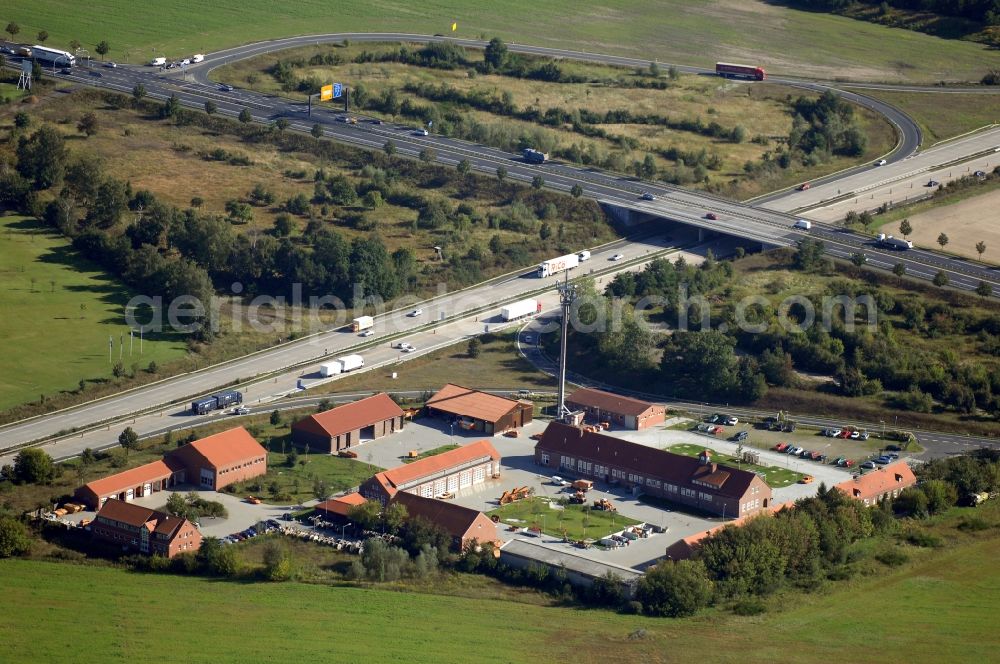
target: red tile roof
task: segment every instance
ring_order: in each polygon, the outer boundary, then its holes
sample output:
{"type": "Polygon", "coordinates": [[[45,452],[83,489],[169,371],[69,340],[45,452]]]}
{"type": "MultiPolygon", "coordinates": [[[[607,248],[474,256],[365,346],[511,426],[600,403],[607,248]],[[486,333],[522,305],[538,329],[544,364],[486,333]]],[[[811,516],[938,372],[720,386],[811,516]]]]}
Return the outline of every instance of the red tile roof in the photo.
{"type": "Polygon", "coordinates": [[[645,412],[654,405],[650,403],[636,399],[590,388],[582,388],[575,391],[566,398],[567,402],[573,403],[611,413],[637,417],[645,412]]]}
{"type": "Polygon", "coordinates": [[[773,503],[762,511],[740,517],[678,540],[666,548],[667,557],[673,560],[680,560],[689,558],[700,548],[703,541],[710,536],[715,534],[727,527],[744,525],[749,520],[767,514],[773,515],[785,508],[795,507],[793,503],[773,503]]]}
{"type": "Polygon", "coordinates": [[[551,422],[535,447],[554,455],[565,455],[597,462],[608,466],[631,470],[639,474],[665,480],[680,486],[703,486],[723,496],[738,498],[743,497],[757,476],[752,472],[711,463],[703,464],[699,459],[677,454],[557,422],[551,422]]]}
{"type": "Polygon", "coordinates": [[[388,489],[394,490],[406,484],[455,468],[471,464],[478,459],[491,458],[497,462],[502,457],[488,440],[481,440],[471,444],[439,454],[421,459],[410,464],[406,464],[380,472],[375,477],[380,483],[388,489]]]}
{"type": "Polygon", "coordinates": [[[427,401],[426,405],[437,410],[474,419],[495,423],[518,407],[520,402],[513,400],[449,383],[427,401]]]}
{"type": "Polygon", "coordinates": [[[366,500],[360,493],[354,492],[341,497],[334,498],[317,504],[315,509],[325,511],[346,517],[351,508],[366,502],[366,500]]]}
{"type": "Polygon", "coordinates": [[[834,487],[850,497],[860,500],[869,500],[876,499],[895,490],[907,488],[916,484],[916,477],[905,461],[897,461],[878,469],[874,470],[839,484],[834,487]]]}
{"type": "Polygon", "coordinates": [[[165,459],[156,461],[90,482],[83,487],[89,490],[99,497],[112,493],[117,493],[157,480],[168,478],[182,467],[174,461],[165,459]]]}
{"type": "Polygon", "coordinates": [[[334,437],[369,426],[376,423],[403,416],[403,410],[385,393],[379,393],[366,398],[313,415],[292,425],[292,430],[303,430],[312,433],[334,437]]]}
{"type": "Polygon", "coordinates": [[[469,538],[476,538],[482,543],[495,541],[497,537],[496,528],[492,521],[481,512],[446,500],[427,498],[400,491],[391,501],[405,506],[409,517],[420,516],[438,525],[454,537],[462,539],[469,538]],[[475,522],[481,517],[479,525],[475,522]]]}
{"type": "Polygon", "coordinates": [[[228,466],[247,459],[262,457],[266,458],[267,452],[243,427],[237,427],[189,443],[186,447],[195,450],[211,465],[217,469],[228,466]]]}
{"type": "Polygon", "coordinates": [[[186,520],[182,518],[116,499],[108,499],[98,512],[97,516],[124,523],[137,528],[146,527],[152,532],[156,532],[169,537],[175,533],[186,520]]]}

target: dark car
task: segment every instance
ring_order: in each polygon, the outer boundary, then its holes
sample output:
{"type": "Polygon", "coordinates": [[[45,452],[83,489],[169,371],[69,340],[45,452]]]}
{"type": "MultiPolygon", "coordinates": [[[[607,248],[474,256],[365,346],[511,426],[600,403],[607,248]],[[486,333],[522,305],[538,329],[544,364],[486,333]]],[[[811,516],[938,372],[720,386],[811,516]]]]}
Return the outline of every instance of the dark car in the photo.
{"type": "Polygon", "coordinates": [[[885,446],[885,450],[894,452],[898,452],[902,450],[899,446],[892,444],[885,446]]]}
{"type": "Polygon", "coordinates": [[[227,92],[232,92],[234,89],[232,85],[226,84],[224,84],[220,86],[220,90],[227,92]]]}
{"type": "Polygon", "coordinates": [[[862,469],[866,469],[870,470],[876,468],[876,464],[872,461],[868,460],[859,465],[862,469]]]}
{"type": "Polygon", "coordinates": [[[732,439],[736,442],[741,442],[746,440],[749,436],[749,432],[744,430],[737,433],[732,439]]]}
{"type": "Polygon", "coordinates": [[[940,182],[932,179],[927,182],[926,186],[929,187],[939,186],[940,182]]]}
{"type": "Polygon", "coordinates": [[[717,220],[718,218],[716,214],[711,212],[710,212],[705,215],[705,219],[712,220],[717,220]]]}

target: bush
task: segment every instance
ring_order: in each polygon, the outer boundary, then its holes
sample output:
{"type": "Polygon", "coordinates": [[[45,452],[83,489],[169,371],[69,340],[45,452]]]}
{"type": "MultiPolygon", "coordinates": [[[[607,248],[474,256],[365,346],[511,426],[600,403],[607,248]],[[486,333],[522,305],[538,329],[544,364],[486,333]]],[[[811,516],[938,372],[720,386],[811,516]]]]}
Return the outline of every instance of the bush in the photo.
{"type": "Polygon", "coordinates": [[[896,549],[886,549],[875,554],[875,559],[889,567],[898,567],[909,561],[909,557],[904,553],[896,549]]]}
{"type": "Polygon", "coordinates": [[[943,546],[943,541],[939,538],[929,533],[922,531],[913,531],[915,532],[908,533],[905,538],[908,543],[915,546],[927,548],[939,548],[943,546]]]}
{"type": "Polygon", "coordinates": [[[760,599],[745,599],[735,604],[732,610],[736,615],[745,616],[751,616],[763,614],[768,610],[766,606],[760,599]]]}
{"type": "Polygon", "coordinates": [[[663,562],[652,569],[640,580],[636,593],[636,599],[641,601],[647,615],[676,617],[691,616],[708,604],[712,597],[713,585],[702,561],[663,562]]]}
{"type": "Polygon", "coordinates": [[[994,526],[980,517],[963,517],[957,527],[960,530],[967,532],[978,532],[992,528],[994,526]]]}

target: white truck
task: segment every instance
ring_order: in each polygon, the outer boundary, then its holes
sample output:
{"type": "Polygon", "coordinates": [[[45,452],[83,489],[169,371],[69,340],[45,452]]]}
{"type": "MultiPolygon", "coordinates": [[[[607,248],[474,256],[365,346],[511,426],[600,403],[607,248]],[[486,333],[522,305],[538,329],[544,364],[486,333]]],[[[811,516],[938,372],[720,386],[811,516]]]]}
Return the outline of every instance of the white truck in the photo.
{"type": "Polygon", "coordinates": [[[539,264],[537,270],[538,277],[542,278],[553,275],[579,266],[579,256],[576,254],[569,254],[556,258],[550,259],[539,264]]]}
{"type": "Polygon", "coordinates": [[[878,235],[877,242],[879,246],[893,250],[905,251],[913,248],[913,243],[907,240],[894,237],[883,233],[878,235]]]}
{"type": "Polygon", "coordinates": [[[811,221],[806,220],[802,219],[798,219],[794,224],[794,228],[804,230],[811,230],[811,225],[812,227],[811,221]]]}
{"type": "Polygon", "coordinates": [[[352,370],[360,368],[364,366],[364,360],[362,356],[355,354],[338,358],[331,362],[320,364],[320,375],[323,377],[328,377],[348,372],[352,370]]]}
{"type": "Polygon", "coordinates": [[[501,318],[505,321],[510,321],[518,319],[538,313],[540,309],[539,303],[534,299],[527,299],[507,305],[501,308],[501,318]]]}
{"type": "Polygon", "coordinates": [[[205,58],[204,54],[194,54],[190,59],[192,63],[198,63],[203,62],[205,58]]]}
{"type": "Polygon", "coordinates": [[[353,319],[351,328],[353,332],[361,332],[370,329],[374,326],[374,318],[371,316],[361,316],[353,319]]]}
{"type": "Polygon", "coordinates": [[[589,250],[585,250],[578,253],[578,260],[581,262],[591,259],[591,253],[589,250]]]}
{"type": "Polygon", "coordinates": [[[156,57],[151,60],[149,64],[152,66],[162,66],[166,65],[167,61],[165,57],[156,57]]]}

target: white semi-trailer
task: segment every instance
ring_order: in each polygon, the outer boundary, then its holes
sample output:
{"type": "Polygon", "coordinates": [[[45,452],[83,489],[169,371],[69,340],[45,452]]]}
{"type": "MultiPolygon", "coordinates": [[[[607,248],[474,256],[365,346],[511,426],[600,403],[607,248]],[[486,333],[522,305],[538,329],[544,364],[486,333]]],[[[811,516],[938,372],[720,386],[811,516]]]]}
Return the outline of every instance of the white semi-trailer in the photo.
{"type": "Polygon", "coordinates": [[[537,271],[538,276],[542,278],[553,275],[579,266],[579,257],[576,253],[567,255],[545,261],[539,264],[537,271]]]}
{"type": "Polygon", "coordinates": [[[341,363],[341,371],[346,372],[363,367],[364,365],[364,358],[360,355],[354,354],[337,358],[337,362],[341,363]]]}
{"type": "Polygon", "coordinates": [[[880,246],[894,250],[903,251],[908,250],[913,248],[913,243],[910,241],[884,234],[879,234],[877,241],[880,246]]]}
{"type": "Polygon", "coordinates": [[[511,321],[535,314],[540,311],[540,304],[534,299],[526,299],[511,304],[501,308],[501,318],[505,321],[511,321]]]}

